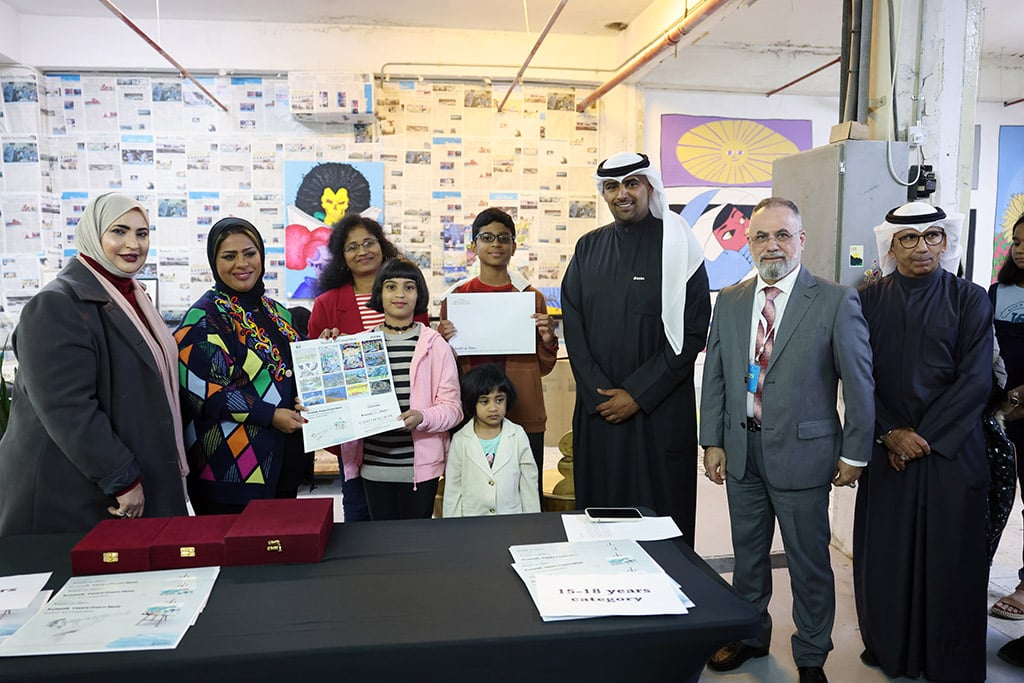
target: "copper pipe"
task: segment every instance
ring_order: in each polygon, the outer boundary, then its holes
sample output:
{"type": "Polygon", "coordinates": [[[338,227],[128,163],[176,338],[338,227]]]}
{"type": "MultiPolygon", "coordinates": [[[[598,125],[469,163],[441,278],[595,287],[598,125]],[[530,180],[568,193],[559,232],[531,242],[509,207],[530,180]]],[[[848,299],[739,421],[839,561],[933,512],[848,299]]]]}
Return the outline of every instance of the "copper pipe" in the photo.
{"type": "Polygon", "coordinates": [[[545,27],[542,31],[519,71],[513,80],[507,93],[504,98],[498,106],[496,110],[500,113],[513,91],[520,81],[525,71],[543,42],[567,3],[569,0],[561,0],[552,13],[545,27]]]}
{"type": "Polygon", "coordinates": [[[1003,102],[1003,106],[1006,107],[1012,106],[1019,103],[1024,102],[1024,98],[1019,98],[1017,99],[1003,102]]]}
{"type": "Polygon", "coordinates": [[[675,45],[698,24],[709,15],[731,0],[705,0],[693,13],[688,13],[658,40],[652,44],[645,50],[625,63],[612,78],[602,85],[577,105],[576,112],[583,112],[595,101],[641,68],[655,59],[667,48],[675,45]]]}
{"type": "Polygon", "coordinates": [[[826,69],[827,68],[840,62],[841,58],[837,56],[835,59],[822,66],[815,69],[781,86],[766,93],[765,96],[770,97],[826,69]]]}
{"type": "MultiPolygon", "coordinates": [[[[428,74],[413,72],[400,72],[388,73],[389,68],[406,67],[422,72],[424,68],[441,69],[461,68],[466,69],[487,69],[493,79],[503,80],[505,78],[493,76],[493,69],[509,69],[518,68],[516,64],[433,62],[389,62],[382,65],[375,75],[384,80],[395,78],[400,80],[421,77],[436,77],[457,81],[480,80],[480,76],[452,76],[446,73],[438,72],[428,74]]],[[[545,70],[563,72],[583,72],[587,74],[606,73],[612,73],[612,70],[598,69],[591,67],[578,67],[537,65],[532,67],[534,71],[545,70]]],[[[577,85],[581,83],[592,83],[594,79],[583,79],[577,80],[540,78],[532,80],[538,82],[577,85]]]]}
{"type": "Polygon", "coordinates": [[[155,50],[178,70],[180,74],[192,82],[211,100],[226,113],[229,109],[222,103],[182,65],[170,55],[155,41],[116,6],[108,0],[98,0],[155,50]]]}

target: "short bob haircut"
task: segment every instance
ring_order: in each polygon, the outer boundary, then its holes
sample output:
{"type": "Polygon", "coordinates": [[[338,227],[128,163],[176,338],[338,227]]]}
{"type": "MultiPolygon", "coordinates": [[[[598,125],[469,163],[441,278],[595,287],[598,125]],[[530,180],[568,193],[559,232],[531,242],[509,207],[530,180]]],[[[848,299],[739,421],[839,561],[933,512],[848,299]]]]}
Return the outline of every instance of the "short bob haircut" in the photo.
{"type": "Polygon", "coordinates": [[[374,281],[371,296],[367,304],[368,308],[378,312],[383,312],[382,295],[383,283],[389,279],[401,278],[413,280],[416,284],[417,290],[417,299],[413,315],[425,314],[429,305],[429,292],[422,272],[414,262],[404,257],[395,257],[384,262],[374,281]]]}
{"type": "Polygon", "coordinates": [[[378,222],[355,213],[349,213],[344,216],[333,226],[328,245],[331,259],[319,277],[318,290],[322,293],[353,282],[353,276],[347,265],[344,249],[351,232],[357,228],[362,227],[373,237],[378,240],[383,262],[400,255],[398,249],[386,238],[382,227],[378,222]]]}
{"type": "Polygon", "coordinates": [[[477,215],[472,224],[472,240],[476,241],[478,234],[483,227],[496,222],[501,224],[508,228],[513,238],[516,234],[515,224],[511,216],[503,210],[491,207],[486,209],[477,215]]]}
{"type": "Polygon", "coordinates": [[[506,401],[507,411],[514,407],[517,397],[515,389],[508,377],[497,365],[488,363],[474,368],[465,374],[461,380],[461,396],[463,405],[464,415],[470,418],[475,417],[477,403],[480,397],[495,390],[506,395],[506,401]]]}
{"type": "MultiPolygon", "coordinates": [[[[1006,259],[999,271],[997,277],[997,283],[1007,285],[1017,285],[1024,284],[1024,270],[1017,266],[1012,257],[1012,246],[1011,249],[1007,254],[1006,259]]],[[[1024,214],[1022,214],[1014,224],[1011,233],[1011,241],[1013,232],[1024,223],[1024,214]]]]}

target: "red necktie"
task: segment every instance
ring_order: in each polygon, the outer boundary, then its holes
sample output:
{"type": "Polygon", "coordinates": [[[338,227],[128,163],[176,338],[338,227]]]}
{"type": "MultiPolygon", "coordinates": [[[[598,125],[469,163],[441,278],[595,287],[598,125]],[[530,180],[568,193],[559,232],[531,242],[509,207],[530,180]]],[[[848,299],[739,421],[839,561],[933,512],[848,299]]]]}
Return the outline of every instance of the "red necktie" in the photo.
{"type": "Polygon", "coordinates": [[[759,320],[755,348],[755,360],[760,366],[757,384],[757,390],[754,395],[754,418],[757,423],[761,424],[762,412],[762,389],[772,351],[775,333],[775,320],[776,312],[774,300],[781,291],[778,287],[769,286],[764,289],[765,297],[765,303],[759,320]]]}

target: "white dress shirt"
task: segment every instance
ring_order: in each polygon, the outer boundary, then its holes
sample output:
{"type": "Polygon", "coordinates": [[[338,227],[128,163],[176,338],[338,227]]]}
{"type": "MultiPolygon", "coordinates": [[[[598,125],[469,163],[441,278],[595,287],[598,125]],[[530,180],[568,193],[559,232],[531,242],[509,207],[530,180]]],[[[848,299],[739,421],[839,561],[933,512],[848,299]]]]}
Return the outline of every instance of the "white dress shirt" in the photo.
{"type": "MultiPolygon", "coordinates": [[[[752,310],[748,358],[750,363],[757,364],[755,359],[757,352],[756,346],[758,326],[766,299],[765,288],[770,286],[777,287],[780,291],[774,300],[776,314],[774,324],[776,339],[778,334],[789,297],[795,285],[796,279],[800,269],[799,265],[789,273],[774,284],[770,285],[758,274],[756,280],[756,287],[752,310]]],[[[754,414],[754,396],[753,392],[747,392],[746,410],[748,418],[752,418],[754,414]]]]}

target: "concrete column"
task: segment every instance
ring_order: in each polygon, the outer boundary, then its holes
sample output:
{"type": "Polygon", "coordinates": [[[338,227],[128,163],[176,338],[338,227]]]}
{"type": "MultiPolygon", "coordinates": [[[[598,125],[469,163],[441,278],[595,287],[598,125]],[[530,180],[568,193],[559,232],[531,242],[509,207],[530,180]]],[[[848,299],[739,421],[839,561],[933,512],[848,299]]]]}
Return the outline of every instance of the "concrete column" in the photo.
{"type": "Polygon", "coordinates": [[[982,0],[905,0],[897,4],[897,23],[902,23],[898,41],[897,102],[902,138],[912,142],[915,135],[922,136],[925,161],[933,166],[937,179],[937,192],[931,198],[932,203],[966,214],[970,207],[970,188],[973,157],[975,115],[978,83],[982,12],[982,0]]]}

